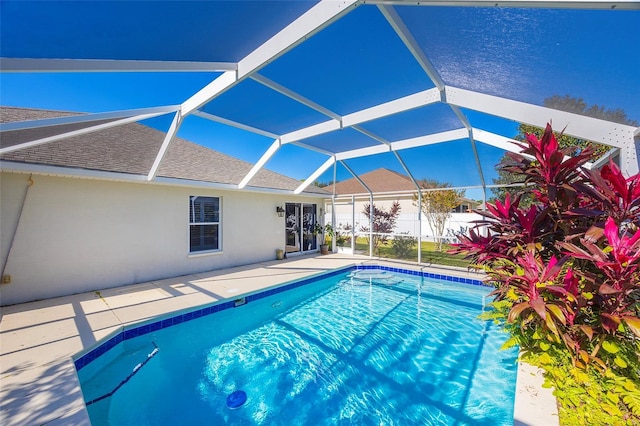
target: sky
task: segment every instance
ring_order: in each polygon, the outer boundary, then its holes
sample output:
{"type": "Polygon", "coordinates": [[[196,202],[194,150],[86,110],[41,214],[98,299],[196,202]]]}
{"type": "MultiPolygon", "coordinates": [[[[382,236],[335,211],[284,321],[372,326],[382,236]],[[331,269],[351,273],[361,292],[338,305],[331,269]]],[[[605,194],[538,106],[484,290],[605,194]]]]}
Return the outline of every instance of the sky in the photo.
{"type": "MultiPolygon", "coordinates": [[[[589,103],[624,109],[630,118],[640,121],[640,59],[636,53],[640,40],[640,11],[586,11],[456,8],[395,8],[448,85],[537,104],[553,94],[577,96],[589,103]]],[[[264,5],[259,2],[192,2],[184,9],[175,2],[156,4],[154,19],[148,20],[148,2],[3,2],[0,16],[0,54],[10,57],[62,57],[171,60],[237,61],[309,5],[304,2],[275,2],[264,5]]],[[[263,75],[342,115],[434,86],[375,7],[362,6],[259,71],[263,75]]],[[[1,105],[85,112],[98,112],[179,104],[216,77],[216,73],[1,73],[0,78],[0,101],[1,105]]],[[[280,134],[328,119],[251,81],[245,81],[204,107],[204,111],[280,134]]],[[[417,179],[428,178],[458,186],[480,185],[481,179],[469,140],[399,151],[400,157],[417,179]]],[[[186,117],[178,136],[255,164],[274,140],[196,117],[186,117]]],[[[361,126],[390,142],[462,127],[450,109],[442,104],[367,123],[361,126]]],[[[328,156],[287,144],[268,162],[266,167],[297,179],[306,179],[328,156]]],[[[473,126],[512,138],[517,132],[517,123],[464,109],[473,126]]],[[[340,145],[340,151],[361,147],[365,137],[349,128],[331,135],[303,141],[321,147],[340,145]]],[[[403,173],[403,166],[391,153],[347,161],[356,174],[384,167],[403,173]]],[[[476,142],[485,183],[490,184],[496,175],[494,168],[503,152],[476,142]]],[[[142,123],[166,132],[172,117],[165,116],[142,123]]],[[[340,164],[337,169],[338,181],[351,176],[340,164]]],[[[326,183],[334,178],[332,168],[318,179],[326,183]]],[[[468,190],[468,198],[482,199],[480,190],[468,190]]]]}

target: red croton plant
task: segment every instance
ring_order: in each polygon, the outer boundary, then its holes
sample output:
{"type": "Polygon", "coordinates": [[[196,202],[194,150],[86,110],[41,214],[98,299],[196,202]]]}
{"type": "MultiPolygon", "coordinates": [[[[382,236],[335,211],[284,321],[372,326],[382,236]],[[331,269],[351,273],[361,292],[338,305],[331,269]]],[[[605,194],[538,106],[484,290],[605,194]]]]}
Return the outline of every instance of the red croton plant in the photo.
{"type": "Polygon", "coordinates": [[[496,306],[502,306],[507,324],[523,350],[544,350],[551,345],[565,345],[571,354],[575,366],[583,367],[590,363],[604,368],[629,369],[627,376],[638,378],[638,370],[640,346],[640,174],[626,179],[613,161],[599,170],[589,170],[585,166],[592,158],[593,152],[589,148],[578,152],[569,148],[560,148],[551,128],[548,124],[541,139],[529,134],[520,154],[510,153],[500,168],[522,177],[523,191],[532,190],[536,200],[528,209],[519,208],[520,195],[487,205],[488,211],[476,211],[483,217],[452,251],[465,254],[488,273],[487,282],[495,286],[496,306]]]}

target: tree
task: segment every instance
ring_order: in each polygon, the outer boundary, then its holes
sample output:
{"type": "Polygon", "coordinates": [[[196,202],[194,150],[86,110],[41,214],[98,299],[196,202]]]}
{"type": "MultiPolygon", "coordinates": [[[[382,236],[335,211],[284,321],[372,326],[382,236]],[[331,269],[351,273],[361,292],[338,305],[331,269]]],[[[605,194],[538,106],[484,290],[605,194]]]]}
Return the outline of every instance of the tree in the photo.
{"type": "MultiPolygon", "coordinates": [[[[640,123],[627,117],[626,113],[620,109],[611,110],[599,105],[589,105],[581,98],[575,98],[568,95],[563,96],[555,95],[544,100],[544,106],[550,108],[583,115],[637,127],[640,123]]],[[[493,183],[500,186],[491,189],[493,196],[490,201],[504,199],[508,192],[511,196],[520,195],[520,207],[528,207],[533,203],[534,199],[531,191],[521,186],[507,186],[522,183],[522,177],[513,174],[505,170],[504,166],[510,165],[510,157],[506,154],[496,167],[498,171],[498,178],[493,179],[493,183]]],[[[593,159],[598,159],[608,152],[612,147],[587,140],[566,135],[558,135],[557,142],[560,148],[575,148],[574,155],[579,154],[588,147],[594,150],[593,159]]],[[[541,139],[545,129],[523,124],[518,126],[518,134],[513,139],[524,143],[527,134],[532,134],[541,139]]]]}
{"type": "MultiPolygon", "coordinates": [[[[373,235],[372,237],[374,253],[378,254],[380,245],[388,240],[388,235],[379,235],[382,234],[390,234],[395,227],[396,221],[400,213],[401,207],[399,201],[394,201],[389,210],[387,211],[373,204],[373,220],[371,220],[371,204],[366,204],[363,208],[363,213],[373,226],[373,235]]],[[[361,226],[360,231],[365,232],[370,232],[370,226],[361,226]]],[[[369,237],[366,242],[370,242],[369,237]]]]}
{"type": "MultiPolygon", "coordinates": [[[[331,182],[323,182],[316,180],[313,183],[313,185],[317,187],[322,188],[326,187],[332,184],[331,182]]],[[[301,181],[304,181],[304,179],[301,179],[301,181]]]]}
{"type": "Polygon", "coordinates": [[[595,105],[587,106],[586,102],[581,98],[575,98],[568,95],[563,96],[555,95],[544,100],[544,106],[547,107],[601,119],[622,124],[626,124],[631,126],[638,127],[640,123],[629,118],[624,110],[618,108],[613,110],[599,105],[595,105]]]}
{"type": "MultiPolygon", "coordinates": [[[[438,250],[442,252],[442,238],[447,220],[451,217],[451,212],[459,203],[460,198],[464,196],[465,190],[441,189],[441,190],[422,191],[422,204],[421,209],[427,219],[430,228],[438,242],[438,250]]],[[[420,186],[425,189],[440,188],[451,188],[451,183],[442,183],[435,180],[425,179],[418,182],[420,186]]],[[[414,205],[418,206],[418,195],[416,194],[413,198],[414,205]]]]}

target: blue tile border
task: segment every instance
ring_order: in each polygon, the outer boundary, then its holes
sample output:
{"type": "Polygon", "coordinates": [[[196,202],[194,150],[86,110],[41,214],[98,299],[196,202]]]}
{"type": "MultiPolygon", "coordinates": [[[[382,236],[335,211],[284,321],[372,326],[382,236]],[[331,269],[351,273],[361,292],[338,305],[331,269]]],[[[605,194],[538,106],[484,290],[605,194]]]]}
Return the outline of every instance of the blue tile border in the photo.
{"type": "MultiPolygon", "coordinates": [[[[164,318],[136,326],[126,327],[115,335],[102,342],[97,346],[75,359],[74,362],[77,372],[117,345],[127,340],[175,325],[222,311],[234,307],[234,301],[232,300],[204,307],[168,318],[164,318]]],[[[449,276],[420,271],[377,265],[364,265],[360,264],[336,269],[328,272],[315,275],[294,282],[288,283],[266,290],[244,296],[247,303],[287,291],[333,276],[341,274],[350,270],[363,270],[375,269],[455,282],[467,284],[485,286],[482,281],[474,279],[449,276]]]]}
{"type": "Polygon", "coordinates": [[[483,281],[471,278],[457,277],[445,275],[422,271],[411,270],[380,265],[358,265],[354,268],[357,270],[362,270],[375,269],[408,274],[424,277],[449,281],[466,284],[476,285],[486,287],[486,285],[483,281]]]}

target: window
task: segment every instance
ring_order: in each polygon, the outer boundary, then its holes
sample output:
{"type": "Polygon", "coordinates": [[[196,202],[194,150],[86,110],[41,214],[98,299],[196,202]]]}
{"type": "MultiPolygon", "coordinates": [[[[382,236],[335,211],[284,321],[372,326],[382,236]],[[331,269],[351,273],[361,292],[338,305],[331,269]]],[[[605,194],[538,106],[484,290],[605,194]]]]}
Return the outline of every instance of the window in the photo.
{"type": "Polygon", "coordinates": [[[189,220],[190,240],[190,252],[196,252],[220,250],[220,199],[217,197],[212,197],[190,196],[189,220]]]}

